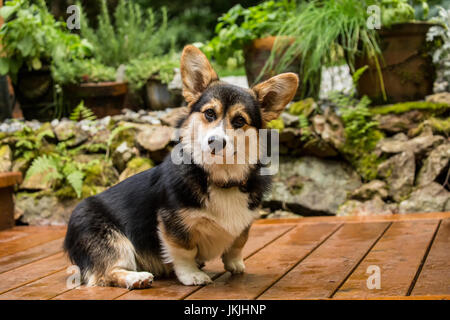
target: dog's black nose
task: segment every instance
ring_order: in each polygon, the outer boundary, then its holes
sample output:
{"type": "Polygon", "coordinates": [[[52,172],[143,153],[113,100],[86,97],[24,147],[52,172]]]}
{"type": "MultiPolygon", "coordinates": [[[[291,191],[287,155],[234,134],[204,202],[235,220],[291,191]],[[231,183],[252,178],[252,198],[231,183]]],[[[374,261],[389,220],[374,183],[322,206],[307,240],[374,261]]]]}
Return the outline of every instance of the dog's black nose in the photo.
{"type": "Polygon", "coordinates": [[[216,136],[212,136],[208,138],[208,144],[213,153],[220,151],[225,148],[226,144],[226,140],[224,138],[220,138],[216,136]]]}

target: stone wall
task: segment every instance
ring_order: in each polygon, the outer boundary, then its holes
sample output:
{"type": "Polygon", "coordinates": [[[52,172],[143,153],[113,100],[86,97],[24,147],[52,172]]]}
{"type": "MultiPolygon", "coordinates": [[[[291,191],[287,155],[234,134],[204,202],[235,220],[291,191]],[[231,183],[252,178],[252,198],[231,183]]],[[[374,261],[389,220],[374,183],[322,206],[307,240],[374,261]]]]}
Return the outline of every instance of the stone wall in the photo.
{"type": "MultiPolygon", "coordinates": [[[[318,101],[306,100],[293,105],[277,120],[270,123],[270,127],[279,129],[281,159],[279,172],[275,177],[272,191],[266,195],[261,212],[263,216],[276,217],[319,215],[353,215],[386,214],[439,211],[450,211],[449,173],[450,141],[448,137],[450,133],[450,93],[443,93],[428,98],[428,102],[421,102],[374,108],[373,117],[377,122],[375,138],[366,140],[367,145],[350,145],[346,126],[338,107],[325,100],[318,101]]],[[[0,124],[0,171],[21,171],[26,178],[16,191],[16,219],[22,223],[35,224],[64,224],[80,199],[97,193],[132,175],[157,165],[174,145],[176,120],[187,111],[184,107],[157,112],[142,110],[138,112],[126,110],[121,115],[90,121],[75,122],[67,120],[55,120],[50,123],[7,121],[0,124]],[[69,184],[63,166],[73,166],[82,171],[83,184],[78,195],[69,184]],[[41,172],[28,174],[33,161],[43,155],[50,158],[57,154],[58,164],[41,172]]]]}

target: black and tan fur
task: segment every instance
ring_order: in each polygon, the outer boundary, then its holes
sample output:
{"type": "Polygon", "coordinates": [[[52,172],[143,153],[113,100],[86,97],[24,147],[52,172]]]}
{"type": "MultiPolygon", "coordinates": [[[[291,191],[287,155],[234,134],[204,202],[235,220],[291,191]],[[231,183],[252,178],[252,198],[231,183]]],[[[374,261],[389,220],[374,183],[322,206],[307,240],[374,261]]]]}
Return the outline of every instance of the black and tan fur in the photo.
{"type": "MultiPolygon", "coordinates": [[[[270,178],[260,174],[261,165],[257,164],[207,164],[192,154],[193,164],[175,164],[169,156],[158,166],[129,178],[105,191],[81,202],[71,215],[64,246],[71,260],[81,269],[83,281],[89,285],[109,285],[130,288],[142,288],[150,286],[154,276],[168,275],[174,271],[179,281],[186,285],[200,285],[210,283],[211,279],[198,267],[205,261],[221,256],[226,270],[235,273],[244,272],[244,266],[241,251],[247,240],[248,232],[264,193],[270,185],[270,178]]],[[[224,157],[226,153],[233,152],[233,142],[238,134],[237,127],[245,132],[264,128],[267,122],[278,117],[282,110],[295,94],[298,84],[297,75],[290,73],[278,75],[250,89],[245,89],[221,82],[204,55],[193,46],[186,46],[181,57],[181,70],[183,82],[183,94],[188,104],[188,114],[178,123],[181,140],[180,148],[176,152],[193,153],[196,147],[202,148],[201,152],[213,157],[224,157]],[[222,148],[222,153],[204,148],[206,138],[214,143],[216,139],[228,140],[228,147],[222,148]],[[200,137],[192,143],[187,143],[194,133],[199,133],[200,137]],[[233,134],[224,136],[222,129],[229,129],[233,134]]]]}

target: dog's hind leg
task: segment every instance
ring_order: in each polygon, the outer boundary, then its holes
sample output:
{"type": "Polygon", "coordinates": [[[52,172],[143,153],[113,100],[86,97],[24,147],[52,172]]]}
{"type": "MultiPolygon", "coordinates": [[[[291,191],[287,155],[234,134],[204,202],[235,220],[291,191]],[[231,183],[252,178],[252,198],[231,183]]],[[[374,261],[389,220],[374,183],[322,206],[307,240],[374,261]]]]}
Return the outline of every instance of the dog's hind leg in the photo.
{"type": "Polygon", "coordinates": [[[141,289],[150,287],[153,281],[153,275],[148,272],[138,272],[136,262],[136,253],[134,247],[129,240],[125,236],[118,232],[115,232],[114,236],[110,243],[112,248],[114,248],[114,257],[107,266],[104,278],[105,282],[109,285],[123,287],[129,289],[141,289]]]}

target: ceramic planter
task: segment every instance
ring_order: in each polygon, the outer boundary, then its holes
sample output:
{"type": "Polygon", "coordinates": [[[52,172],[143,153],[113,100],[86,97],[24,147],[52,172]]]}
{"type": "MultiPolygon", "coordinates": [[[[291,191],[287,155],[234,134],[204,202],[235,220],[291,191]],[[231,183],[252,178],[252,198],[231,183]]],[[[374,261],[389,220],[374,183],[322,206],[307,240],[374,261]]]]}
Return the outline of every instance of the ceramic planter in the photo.
{"type": "Polygon", "coordinates": [[[358,69],[366,65],[370,66],[360,78],[357,86],[358,92],[361,96],[366,95],[376,104],[396,103],[397,102],[422,100],[428,95],[433,93],[433,86],[436,76],[436,72],[429,49],[426,43],[426,35],[429,29],[433,24],[422,22],[412,22],[408,23],[397,24],[388,29],[384,28],[379,30],[380,48],[382,50],[381,69],[388,101],[384,101],[382,94],[379,78],[374,62],[364,57],[357,58],[355,62],[355,68],[358,69]]]}
{"type": "MultiPolygon", "coordinates": [[[[253,40],[249,45],[244,48],[245,69],[249,86],[251,87],[257,83],[257,79],[263,68],[270,56],[272,49],[277,38],[273,36],[253,40]]],[[[293,63],[288,66],[283,72],[293,72],[299,74],[301,60],[299,56],[293,63]]],[[[320,89],[320,78],[318,82],[311,91],[306,88],[305,92],[310,92],[309,96],[317,96],[320,89]]],[[[276,74],[274,70],[268,70],[261,78],[258,82],[261,82],[268,79],[276,74]]],[[[297,100],[303,98],[302,95],[303,87],[300,81],[300,84],[294,99],[297,100]]],[[[302,80],[302,74],[298,75],[302,80]]],[[[277,58],[275,61],[275,66],[277,63],[277,58]]]]}
{"type": "Polygon", "coordinates": [[[77,106],[82,101],[84,101],[84,105],[90,109],[97,117],[101,118],[110,115],[115,115],[120,114],[124,106],[124,102],[128,91],[128,85],[124,82],[102,82],[98,83],[83,83],[76,85],[66,85],[64,88],[64,98],[68,101],[70,109],[71,110],[77,106]]]}

